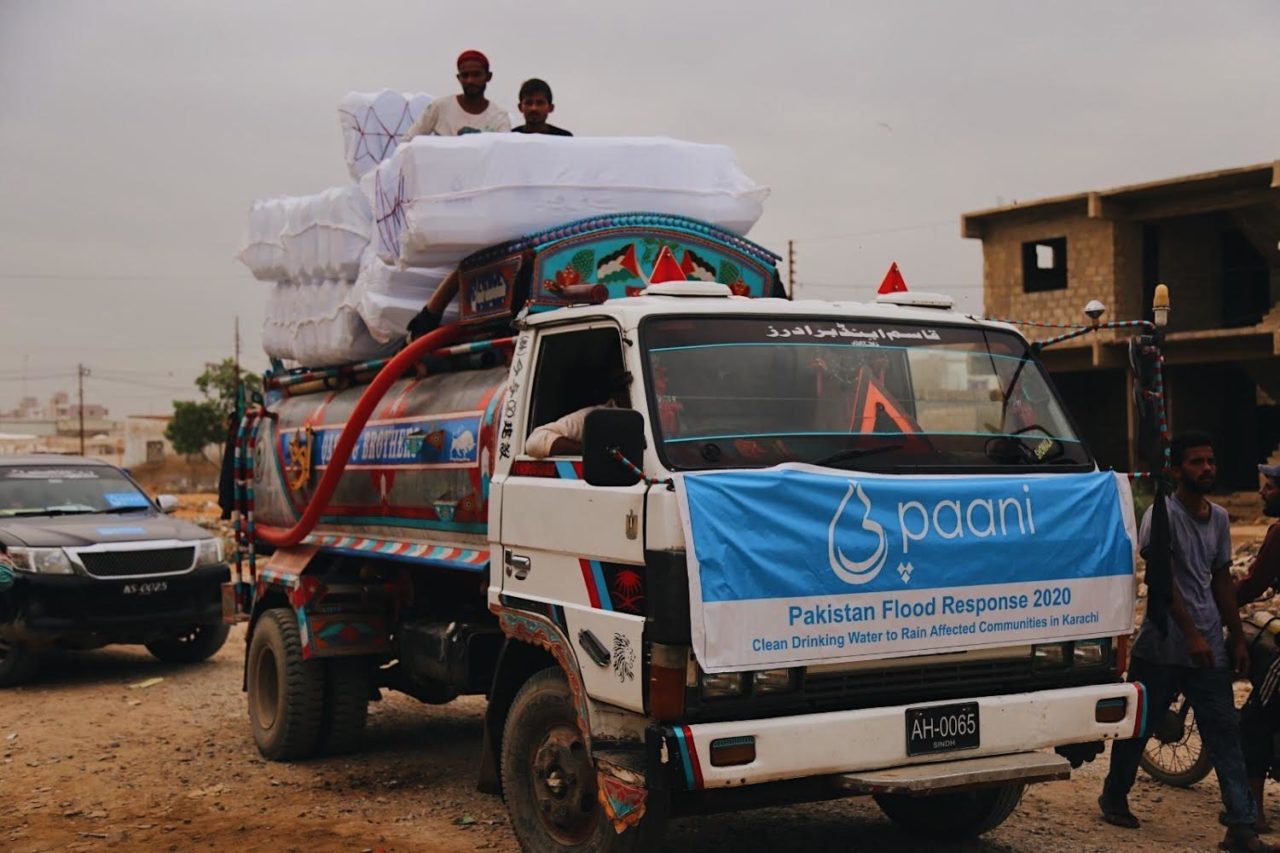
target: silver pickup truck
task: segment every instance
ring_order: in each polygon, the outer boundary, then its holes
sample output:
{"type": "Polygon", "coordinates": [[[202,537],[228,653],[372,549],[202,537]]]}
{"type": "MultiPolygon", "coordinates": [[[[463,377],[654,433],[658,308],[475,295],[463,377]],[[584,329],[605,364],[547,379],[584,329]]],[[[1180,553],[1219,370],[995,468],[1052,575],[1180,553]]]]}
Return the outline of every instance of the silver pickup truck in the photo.
{"type": "Polygon", "coordinates": [[[152,501],[126,472],[103,462],[77,457],[39,455],[0,458],[0,688],[20,683],[35,676],[42,651],[60,648],[85,649],[111,644],[143,644],[156,658],[171,662],[199,662],[214,654],[224,644],[229,628],[220,621],[220,585],[230,577],[219,539],[200,527],[167,516],[177,504],[170,495],[152,501]]]}

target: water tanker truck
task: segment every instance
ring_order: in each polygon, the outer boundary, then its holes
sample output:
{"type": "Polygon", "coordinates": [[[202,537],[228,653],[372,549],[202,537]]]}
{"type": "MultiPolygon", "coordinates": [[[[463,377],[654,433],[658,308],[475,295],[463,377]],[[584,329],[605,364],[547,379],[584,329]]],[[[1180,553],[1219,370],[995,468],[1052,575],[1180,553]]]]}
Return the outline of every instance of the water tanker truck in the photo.
{"type": "MultiPolygon", "coordinates": [[[[959,838],[995,828],[1014,810],[1027,783],[1064,778],[1112,739],[1132,737],[1144,720],[1142,687],[1121,680],[1135,600],[1134,518],[1127,479],[1098,468],[1029,342],[1012,324],[959,314],[945,297],[903,291],[860,303],[785,299],[770,252],[720,229],[680,217],[634,214],[589,219],[470,255],[457,269],[461,322],[427,331],[390,359],[321,370],[273,370],[263,403],[247,412],[234,458],[242,550],[223,601],[227,618],[248,621],[245,679],[253,737],[266,758],[285,761],[357,749],[370,701],[389,688],[434,704],[472,693],[487,696],[478,784],[506,799],[515,836],[528,851],[650,849],[670,815],[871,794],[891,820],[912,831],[959,838]],[[529,453],[532,431],[584,413],[579,455],[529,453]]],[[[1155,352],[1150,336],[1134,345],[1148,367],[1155,352]]]]}

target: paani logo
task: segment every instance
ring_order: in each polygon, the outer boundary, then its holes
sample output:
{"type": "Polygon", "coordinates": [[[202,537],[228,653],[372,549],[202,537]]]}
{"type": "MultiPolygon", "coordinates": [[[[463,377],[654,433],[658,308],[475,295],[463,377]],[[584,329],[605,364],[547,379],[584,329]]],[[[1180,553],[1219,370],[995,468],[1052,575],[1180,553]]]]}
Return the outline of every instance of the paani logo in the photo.
{"type": "Polygon", "coordinates": [[[850,481],[847,493],[839,505],[829,525],[828,550],[830,566],[840,579],[850,584],[860,585],[871,582],[880,572],[887,556],[887,544],[883,526],[870,518],[871,504],[861,485],[854,481],[850,481]],[[850,560],[836,543],[836,534],[840,519],[850,500],[855,494],[863,506],[862,529],[875,536],[878,544],[871,556],[864,560],[850,560]]]}
{"type": "MultiPolygon", "coordinates": [[[[940,499],[929,506],[919,500],[897,501],[895,540],[900,535],[902,560],[896,569],[904,583],[909,583],[914,569],[909,559],[912,543],[942,542],[964,538],[1006,540],[1035,537],[1037,531],[1029,485],[1021,484],[1022,498],[1011,496],[975,498],[970,500],[940,499]]],[[[888,543],[884,526],[871,518],[872,504],[858,481],[849,481],[847,491],[831,519],[828,530],[828,555],[831,568],[840,579],[852,585],[866,585],[877,577],[888,557],[888,543]],[[859,560],[849,558],[836,541],[842,518],[851,499],[856,496],[862,507],[861,529],[875,538],[876,545],[868,558],[859,560]]]]}

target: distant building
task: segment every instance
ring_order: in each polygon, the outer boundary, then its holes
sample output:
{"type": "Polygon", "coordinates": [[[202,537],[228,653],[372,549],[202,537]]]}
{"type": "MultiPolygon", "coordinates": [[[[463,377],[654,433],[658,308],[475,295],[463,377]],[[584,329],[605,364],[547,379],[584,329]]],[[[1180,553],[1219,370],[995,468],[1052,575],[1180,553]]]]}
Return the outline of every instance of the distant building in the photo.
{"type": "Polygon", "coordinates": [[[172,445],[164,434],[170,421],[170,415],[131,415],[126,418],[124,428],[124,467],[130,467],[148,463],[159,463],[167,457],[176,455],[172,445]]]}
{"type": "MultiPolygon", "coordinates": [[[[1275,162],[1099,191],[1079,193],[969,213],[962,217],[962,235],[983,241],[985,314],[992,317],[1058,323],[1085,323],[1081,308],[1092,298],[1107,304],[1106,319],[1151,319],[1151,297],[1158,282],[1169,285],[1172,307],[1165,357],[1167,397],[1172,430],[1206,429],[1216,437],[1222,485],[1234,489],[1256,485],[1255,463],[1280,454],[1280,218],[1280,161],[1275,162]]],[[[1126,334],[1106,332],[1049,348],[1042,355],[1083,434],[1102,464],[1128,471],[1133,426],[1129,414],[1126,334]]],[[[1028,337],[1047,337],[1053,332],[1028,328],[1028,337]]]]}

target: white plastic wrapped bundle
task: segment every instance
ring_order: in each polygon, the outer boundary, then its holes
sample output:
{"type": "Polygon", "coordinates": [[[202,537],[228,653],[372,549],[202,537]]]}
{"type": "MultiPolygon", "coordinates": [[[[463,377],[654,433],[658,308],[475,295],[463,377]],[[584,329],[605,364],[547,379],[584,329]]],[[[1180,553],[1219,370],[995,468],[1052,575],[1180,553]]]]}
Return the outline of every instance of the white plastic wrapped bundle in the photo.
{"type": "Polygon", "coordinates": [[[277,281],[287,277],[285,252],[281,238],[290,199],[286,198],[275,198],[256,201],[250,207],[248,225],[244,246],[237,257],[251,270],[256,279],[266,281],[277,281]]]}
{"type": "Polygon", "coordinates": [[[338,109],[344,142],[344,155],[351,177],[356,181],[388,157],[433,98],[426,93],[405,93],[384,90],[374,93],[350,92],[342,99],[338,109]]]}
{"type": "Polygon", "coordinates": [[[322,367],[388,356],[396,351],[400,342],[384,343],[373,339],[354,304],[354,286],[342,280],[304,283],[278,282],[271,286],[262,332],[263,348],[270,357],[292,360],[309,367],[322,367]]]}
{"type": "Polygon", "coordinates": [[[418,137],[400,146],[379,168],[371,184],[378,232],[377,252],[386,263],[428,267],[452,265],[475,250],[584,217],[632,211],[645,211],[693,217],[745,235],[759,218],[768,189],[755,183],[741,171],[730,148],[661,138],[571,138],[517,134],[472,134],[459,137],[418,137]]]}
{"type": "MultiPolygon", "coordinates": [[[[370,252],[355,284],[352,299],[371,336],[379,342],[388,343],[404,340],[409,322],[419,313],[440,284],[451,271],[450,267],[397,269],[384,263],[370,252]]],[[[457,322],[459,300],[454,299],[446,310],[442,323],[457,322]]]]}
{"type": "Polygon", "coordinates": [[[373,224],[370,208],[358,185],[328,189],[316,195],[287,199],[285,220],[280,239],[284,249],[286,277],[295,281],[334,279],[353,281],[358,273],[362,255],[370,240],[373,224]]]}

